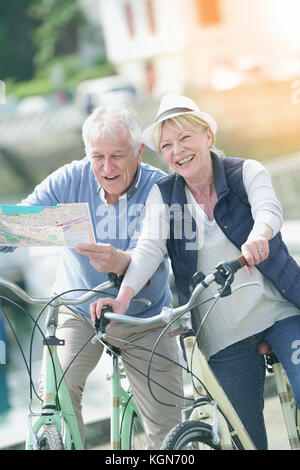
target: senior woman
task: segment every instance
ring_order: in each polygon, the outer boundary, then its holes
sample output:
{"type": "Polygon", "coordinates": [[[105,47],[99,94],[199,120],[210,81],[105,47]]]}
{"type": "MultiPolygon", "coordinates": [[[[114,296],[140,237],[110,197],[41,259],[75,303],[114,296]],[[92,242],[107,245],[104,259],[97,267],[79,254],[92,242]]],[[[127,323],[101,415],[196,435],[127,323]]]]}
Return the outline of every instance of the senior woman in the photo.
{"type": "MultiPolygon", "coordinates": [[[[217,124],[211,116],[201,111],[195,102],[185,96],[167,95],[162,99],[155,122],[144,131],[144,142],[152,149],[158,151],[174,172],[154,186],[148,198],[142,234],[128,268],[117,299],[101,299],[91,305],[91,317],[100,316],[103,304],[111,304],[114,312],[125,313],[131,300],[152,276],[167,251],[170,256],[180,304],[185,303],[189,298],[192,275],[198,270],[208,274],[220,261],[236,258],[242,253],[248,264],[247,269],[240,270],[236,276],[236,283],[249,282],[249,274],[258,285],[248,287],[219,300],[200,330],[199,344],[215,374],[243,422],[257,449],[267,449],[267,439],[263,415],[265,369],[264,358],[259,352],[259,344],[264,341],[270,344],[282,363],[290,380],[298,406],[300,402],[300,361],[294,349],[300,339],[300,268],[289,254],[280,234],[282,222],[281,206],[275,195],[269,174],[261,164],[253,160],[220,156],[214,149],[217,124]]],[[[200,306],[198,315],[203,314],[200,306]]]]}

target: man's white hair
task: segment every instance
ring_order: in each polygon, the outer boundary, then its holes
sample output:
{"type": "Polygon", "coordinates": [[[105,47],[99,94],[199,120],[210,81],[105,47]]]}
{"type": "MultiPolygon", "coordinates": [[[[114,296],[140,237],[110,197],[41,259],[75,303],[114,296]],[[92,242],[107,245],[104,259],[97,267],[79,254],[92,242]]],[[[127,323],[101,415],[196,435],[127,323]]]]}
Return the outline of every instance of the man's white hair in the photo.
{"type": "Polygon", "coordinates": [[[84,122],[82,128],[82,136],[87,156],[89,157],[90,142],[95,140],[108,139],[111,141],[115,141],[116,132],[121,129],[128,130],[130,137],[130,143],[136,157],[142,143],[142,131],[137,116],[136,112],[132,109],[124,105],[106,105],[95,108],[88,118],[84,122]]]}

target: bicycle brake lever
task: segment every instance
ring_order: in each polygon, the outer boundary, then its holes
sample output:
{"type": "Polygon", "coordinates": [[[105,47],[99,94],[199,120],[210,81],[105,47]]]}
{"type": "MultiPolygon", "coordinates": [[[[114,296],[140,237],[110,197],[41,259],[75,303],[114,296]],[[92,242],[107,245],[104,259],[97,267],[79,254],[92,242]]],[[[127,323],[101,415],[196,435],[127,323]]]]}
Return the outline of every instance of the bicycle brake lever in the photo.
{"type": "Polygon", "coordinates": [[[216,265],[214,273],[215,281],[216,283],[223,287],[226,285],[225,292],[221,295],[223,296],[230,295],[231,291],[230,290],[230,285],[233,281],[234,277],[234,274],[232,270],[228,269],[228,265],[227,267],[226,263],[222,262],[217,267],[216,265]]]}
{"type": "MultiPolygon", "coordinates": [[[[252,286],[257,286],[261,285],[257,282],[251,282],[247,283],[241,284],[237,286],[233,286],[228,284],[223,292],[222,292],[221,297],[225,297],[232,294],[233,293],[242,288],[252,286]]],[[[219,294],[216,294],[214,297],[216,298],[219,294]]],[[[219,291],[222,291],[222,287],[221,289],[220,287],[219,291]]]]}
{"type": "Polygon", "coordinates": [[[100,318],[96,318],[93,324],[93,326],[96,332],[97,336],[98,336],[99,333],[105,334],[105,330],[107,325],[109,324],[110,320],[106,318],[104,314],[108,312],[112,312],[112,310],[110,306],[106,305],[104,305],[102,309],[101,316],[100,318]]]}
{"type": "Polygon", "coordinates": [[[250,283],[239,284],[241,285],[234,286],[231,288],[232,292],[233,293],[242,288],[252,286],[257,286],[261,285],[257,282],[248,282],[250,283]]]}
{"type": "Polygon", "coordinates": [[[232,289],[230,283],[226,283],[225,281],[224,285],[218,290],[221,292],[221,297],[225,297],[231,295],[232,291],[232,289]]]}

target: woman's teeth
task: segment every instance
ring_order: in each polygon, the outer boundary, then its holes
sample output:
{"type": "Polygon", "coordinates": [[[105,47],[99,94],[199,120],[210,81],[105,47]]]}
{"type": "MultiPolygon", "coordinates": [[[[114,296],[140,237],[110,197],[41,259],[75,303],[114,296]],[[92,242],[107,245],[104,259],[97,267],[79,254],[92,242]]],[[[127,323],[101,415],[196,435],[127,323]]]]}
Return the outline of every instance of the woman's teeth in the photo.
{"type": "Polygon", "coordinates": [[[179,165],[183,165],[183,164],[188,162],[193,159],[194,155],[192,155],[190,156],[185,158],[179,161],[178,162],[179,165]]]}

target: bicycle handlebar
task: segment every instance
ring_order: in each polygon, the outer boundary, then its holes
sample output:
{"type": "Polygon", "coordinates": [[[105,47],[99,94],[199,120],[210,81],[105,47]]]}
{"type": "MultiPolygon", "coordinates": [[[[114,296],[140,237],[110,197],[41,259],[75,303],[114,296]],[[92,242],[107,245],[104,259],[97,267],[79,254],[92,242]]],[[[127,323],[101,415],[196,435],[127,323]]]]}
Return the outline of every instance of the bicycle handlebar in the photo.
{"type": "Polygon", "coordinates": [[[50,297],[34,297],[30,295],[12,281],[6,279],[0,276],[0,286],[4,287],[8,289],[17,296],[24,301],[30,304],[45,304],[51,302],[53,299],[53,303],[57,306],[64,305],[75,305],[83,303],[89,300],[96,295],[102,291],[110,288],[115,287],[114,281],[106,281],[101,284],[97,286],[90,292],[88,292],[76,298],[70,298],[62,296],[58,298],[55,298],[60,294],[54,294],[50,297]]]}
{"type": "MultiPolygon", "coordinates": [[[[141,318],[114,313],[105,312],[104,316],[107,320],[130,324],[133,325],[154,325],[161,322],[167,324],[172,320],[196,307],[200,294],[211,284],[215,282],[225,287],[230,285],[234,279],[234,275],[238,270],[247,265],[246,260],[242,254],[237,259],[220,263],[215,269],[215,271],[205,276],[204,275],[200,276],[199,281],[194,289],[188,302],[182,306],[176,308],[166,307],[157,315],[146,318],[141,318]]],[[[254,284],[252,283],[248,283],[236,287],[234,290],[236,290],[247,285],[254,284]]]]}
{"type": "MultiPolygon", "coordinates": [[[[48,303],[58,307],[64,305],[64,306],[71,305],[78,305],[86,302],[90,300],[95,296],[103,291],[107,290],[114,287],[119,288],[121,281],[121,277],[113,273],[107,273],[108,278],[109,280],[102,283],[93,288],[89,292],[85,293],[78,297],[74,298],[66,297],[63,293],[60,295],[55,293],[48,297],[34,297],[30,295],[24,290],[15,283],[14,282],[0,276],[0,286],[7,288],[9,290],[22,300],[30,304],[44,305],[48,303]]],[[[134,299],[145,304],[149,306],[151,302],[145,299],[140,298],[134,299]]],[[[74,289],[75,291],[78,289],[74,289]]]]}
{"type": "MultiPolygon", "coordinates": [[[[197,284],[188,302],[184,305],[173,309],[168,307],[164,307],[160,314],[146,318],[142,318],[126,315],[121,315],[116,313],[104,312],[104,317],[109,321],[118,321],[124,323],[139,325],[141,324],[148,325],[154,325],[161,322],[166,324],[178,316],[189,311],[195,307],[199,296],[207,286],[215,282],[224,286],[225,284],[230,285],[234,279],[234,275],[238,270],[247,265],[245,258],[241,256],[237,259],[220,263],[215,269],[215,271],[206,276],[202,275],[197,282],[197,284]]],[[[101,292],[113,287],[119,287],[123,278],[112,273],[108,273],[108,280],[100,284],[88,292],[76,298],[71,298],[65,297],[63,293],[61,295],[55,294],[49,297],[33,297],[27,293],[15,283],[0,276],[0,286],[5,287],[24,301],[30,304],[35,304],[44,305],[49,303],[57,307],[71,305],[78,305],[88,301],[101,292]]],[[[139,298],[133,299],[142,302],[149,306],[151,302],[147,300],[139,298]]]]}

